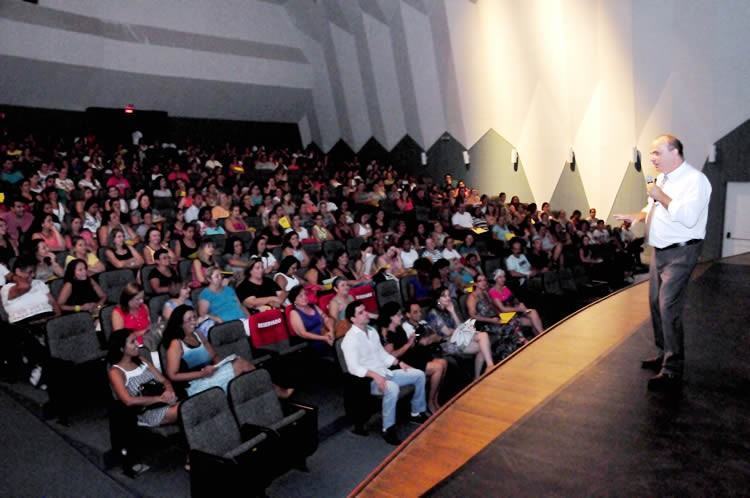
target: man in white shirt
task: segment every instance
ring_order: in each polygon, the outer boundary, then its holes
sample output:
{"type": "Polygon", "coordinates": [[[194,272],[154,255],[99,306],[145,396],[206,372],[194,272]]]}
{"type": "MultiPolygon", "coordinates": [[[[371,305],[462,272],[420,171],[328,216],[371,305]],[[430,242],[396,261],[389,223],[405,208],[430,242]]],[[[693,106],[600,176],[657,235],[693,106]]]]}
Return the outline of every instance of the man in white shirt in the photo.
{"type": "Polygon", "coordinates": [[[412,240],[407,236],[403,236],[400,241],[401,249],[400,257],[402,261],[403,265],[406,270],[412,269],[415,261],[419,258],[418,252],[413,248],[412,244],[412,240]]]}
{"type": "Polygon", "coordinates": [[[522,286],[525,282],[527,277],[535,276],[536,272],[532,267],[530,263],[522,251],[522,243],[520,239],[514,239],[511,244],[511,250],[512,254],[506,258],[506,267],[510,275],[515,278],[519,278],[522,286]]]}
{"type": "Polygon", "coordinates": [[[652,144],[650,160],[659,173],[656,182],[647,184],[649,203],[641,212],[627,215],[616,215],[617,219],[633,222],[646,220],[646,231],[649,244],[655,248],[650,267],[650,304],[655,343],[659,351],[657,357],[642,361],[642,368],[657,370],[658,374],[649,380],[648,389],[659,391],[672,390],[680,387],[684,365],[684,337],[682,315],[689,278],[697,262],[705,235],[709,203],[712,187],[704,174],[684,161],[682,142],[672,135],[661,135],[652,144]]]}
{"type": "Polygon", "coordinates": [[[342,341],[341,347],[349,373],[360,378],[368,377],[372,379],[370,387],[372,395],[382,395],[382,416],[383,438],[390,444],[397,445],[401,442],[395,430],[395,411],[401,386],[413,385],[415,390],[411,400],[411,420],[420,423],[426,419],[425,375],[423,371],[415,369],[386,352],[381,343],[378,332],[369,326],[369,313],[361,302],[355,301],[346,306],[345,315],[352,325],[342,341]],[[399,367],[393,371],[391,367],[399,367]]]}
{"type": "Polygon", "coordinates": [[[458,206],[458,211],[452,215],[451,222],[454,230],[458,233],[466,233],[473,229],[473,219],[470,213],[467,212],[463,203],[458,206]]]}

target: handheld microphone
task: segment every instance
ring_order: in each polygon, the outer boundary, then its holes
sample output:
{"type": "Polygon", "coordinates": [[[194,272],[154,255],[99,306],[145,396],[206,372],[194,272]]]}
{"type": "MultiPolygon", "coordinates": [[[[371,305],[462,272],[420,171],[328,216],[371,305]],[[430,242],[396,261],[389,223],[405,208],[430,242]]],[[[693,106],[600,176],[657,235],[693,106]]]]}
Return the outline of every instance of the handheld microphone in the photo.
{"type": "MultiPolygon", "coordinates": [[[[647,185],[650,184],[654,184],[655,186],[657,182],[656,178],[650,175],[647,175],[645,178],[647,185]]],[[[655,200],[654,201],[654,205],[659,205],[659,202],[655,200]]]]}

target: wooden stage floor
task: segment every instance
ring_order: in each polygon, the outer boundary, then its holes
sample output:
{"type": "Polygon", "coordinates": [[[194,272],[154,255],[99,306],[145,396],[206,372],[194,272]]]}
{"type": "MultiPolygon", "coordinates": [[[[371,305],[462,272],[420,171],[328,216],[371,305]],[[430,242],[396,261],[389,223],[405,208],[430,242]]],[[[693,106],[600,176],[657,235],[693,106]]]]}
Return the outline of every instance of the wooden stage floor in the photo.
{"type": "MultiPolygon", "coordinates": [[[[493,494],[492,478],[505,483],[503,495],[555,494],[560,491],[613,494],[606,482],[569,488],[546,475],[537,476],[542,487],[514,487],[509,479],[514,472],[501,462],[493,468],[492,451],[502,451],[503,444],[534,444],[519,451],[524,454],[535,454],[527,463],[558,458],[569,459],[567,468],[575,468],[575,452],[571,450],[587,437],[571,428],[568,441],[553,436],[558,426],[564,435],[565,424],[575,419],[559,412],[560,419],[545,420],[547,424],[560,424],[534,428],[534,424],[546,416],[543,412],[570,390],[577,401],[599,394],[601,403],[620,404],[636,419],[655,409],[646,390],[647,373],[640,370],[637,360],[652,353],[647,281],[626,288],[595,303],[560,322],[458,395],[401,445],[352,492],[352,496],[419,496],[427,493],[447,496],[493,494]],[[546,442],[564,447],[554,452],[557,457],[544,455],[546,442]],[[623,399],[607,395],[607,382],[623,399]],[[524,427],[538,437],[522,439],[524,427]],[[619,362],[617,369],[604,368],[610,361],[619,362]],[[632,409],[629,398],[635,398],[638,409],[632,409]],[[502,474],[493,474],[492,468],[502,469],[502,474]],[[582,388],[591,389],[592,393],[580,392],[582,388]],[[519,435],[515,441],[511,437],[516,431],[519,435]]],[[[730,298],[721,303],[722,314],[726,314],[729,326],[738,327],[729,317],[740,312],[750,318],[745,308],[749,298],[750,268],[741,266],[748,258],[701,264],[695,272],[689,294],[687,315],[698,314],[695,320],[686,319],[688,370],[694,355],[701,366],[700,352],[711,350],[690,339],[697,323],[712,319],[704,304],[725,291],[730,298]]],[[[747,350],[746,339],[735,334],[724,341],[726,348],[738,351],[747,350]]],[[[685,391],[702,385],[703,369],[688,372],[685,391]]],[[[595,460],[597,451],[606,454],[608,447],[588,447],[586,454],[595,460]]],[[[566,410],[597,410],[596,402],[580,407],[572,403],[566,410]]],[[[648,445],[640,450],[639,457],[649,458],[648,445]]],[[[602,427],[603,435],[619,427],[602,427]]],[[[659,490],[646,488],[647,494],[662,494],[659,490]]],[[[733,403],[731,395],[721,403],[733,403]]],[[[737,376],[746,378],[746,369],[737,376]]],[[[744,469],[735,477],[745,477],[744,469]]],[[[610,444],[599,440],[599,446],[610,444]]],[[[734,385],[726,393],[733,394],[734,385]]]]}

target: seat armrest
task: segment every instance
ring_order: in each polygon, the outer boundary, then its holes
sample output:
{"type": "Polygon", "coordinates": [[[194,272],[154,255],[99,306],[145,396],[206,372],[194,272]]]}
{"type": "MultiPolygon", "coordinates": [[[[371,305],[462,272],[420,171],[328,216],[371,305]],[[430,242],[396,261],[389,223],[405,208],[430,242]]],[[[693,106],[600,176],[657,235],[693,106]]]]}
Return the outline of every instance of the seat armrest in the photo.
{"type": "Polygon", "coordinates": [[[254,424],[246,423],[240,427],[240,431],[242,442],[247,441],[255,437],[260,434],[265,434],[271,439],[280,437],[279,436],[278,432],[270,428],[254,424]]]}

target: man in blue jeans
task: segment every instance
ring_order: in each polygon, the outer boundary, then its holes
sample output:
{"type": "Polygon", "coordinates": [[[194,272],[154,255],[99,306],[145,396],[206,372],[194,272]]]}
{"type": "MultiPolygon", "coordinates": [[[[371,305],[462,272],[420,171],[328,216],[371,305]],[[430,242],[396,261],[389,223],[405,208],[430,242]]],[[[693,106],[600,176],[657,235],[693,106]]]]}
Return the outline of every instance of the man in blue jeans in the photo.
{"type": "Polygon", "coordinates": [[[383,437],[388,444],[398,445],[401,441],[395,430],[395,413],[400,387],[413,385],[415,390],[411,400],[411,420],[420,423],[426,420],[425,373],[410,366],[386,352],[381,343],[377,331],[368,326],[369,316],[364,304],[355,301],[346,306],[345,315],[352,325],[342,341],[341,345],[348,371],[353,375],[363,378],[367,377],[371,378],[371,394],[383,395],[382,403],[383,437]]]}

